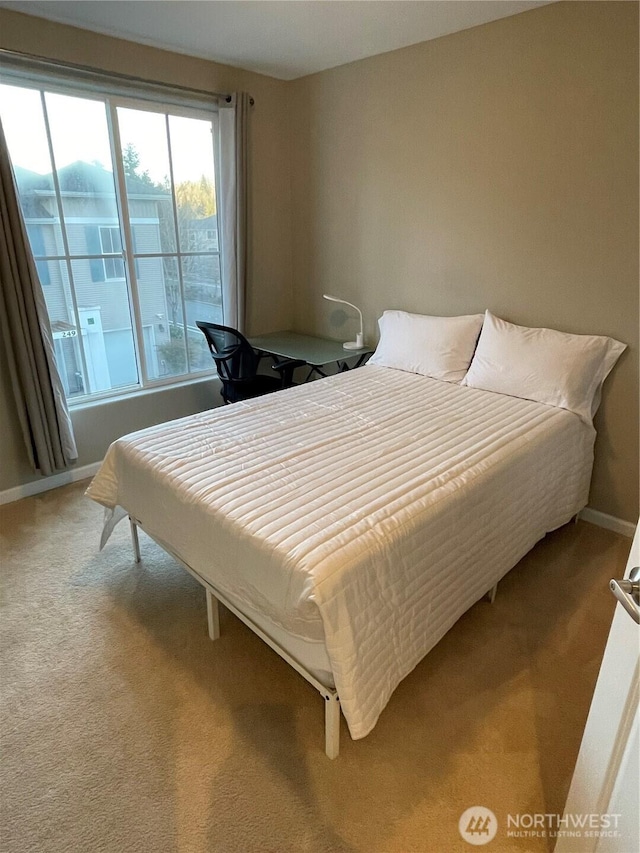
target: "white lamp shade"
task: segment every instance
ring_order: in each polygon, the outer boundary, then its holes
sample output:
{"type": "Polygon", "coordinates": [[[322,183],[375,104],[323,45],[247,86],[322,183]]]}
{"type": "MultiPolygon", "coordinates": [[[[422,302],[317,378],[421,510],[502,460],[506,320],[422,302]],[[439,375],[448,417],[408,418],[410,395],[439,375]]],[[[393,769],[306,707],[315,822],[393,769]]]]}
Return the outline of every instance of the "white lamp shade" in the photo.
{"type": "Polygon", "coordinates": [[[358,350],[364,348],[363,321],[362,311],[354,304],[346,300],[327,294],[323,294],[323,298],[333,302],[345,304],[353,308],[358,312],[360,319],[360,331],[357,333],[355,341],[351,341],[343,343],[343,348],[347,350],[358,350]]]}

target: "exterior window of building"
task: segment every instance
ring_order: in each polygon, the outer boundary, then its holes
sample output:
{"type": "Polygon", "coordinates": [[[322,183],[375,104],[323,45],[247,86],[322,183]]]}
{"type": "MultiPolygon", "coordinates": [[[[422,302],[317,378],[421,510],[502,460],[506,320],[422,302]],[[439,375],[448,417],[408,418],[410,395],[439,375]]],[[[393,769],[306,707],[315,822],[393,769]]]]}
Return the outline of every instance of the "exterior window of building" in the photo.
{"type": "Polygon", "coordinates": [[[223,313],[216,197],[215,111],[92,93],[13,78],[10,85],[0,83],[0,110],[30,243],[45,296],[55,344],[56,356],[70,404],[184,379],[213,370],[213,364],[195,320],[223,321],[223,313]]]}
{"type": "Polygon", "coordinates": [[[101,248],[103,254],[113,254],[119,256],[111,258],[104,258],[104,275],[105,279],[115,279],[124,278],[124,263],[122,257],[122,243],[118,226],[103,226],[99,228],[101,248]]]}

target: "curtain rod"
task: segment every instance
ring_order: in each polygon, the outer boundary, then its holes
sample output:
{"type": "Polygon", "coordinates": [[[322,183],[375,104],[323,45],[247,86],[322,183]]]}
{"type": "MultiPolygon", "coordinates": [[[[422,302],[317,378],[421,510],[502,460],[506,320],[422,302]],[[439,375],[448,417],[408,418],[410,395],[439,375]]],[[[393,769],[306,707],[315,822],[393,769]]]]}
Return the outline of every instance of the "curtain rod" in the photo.
{"type": "MultiPolygon", "coordinates": [[[[113,71],[109,71],[79,64],[63,62],[29,53],[0,48],[0,62],[5,59],[20,64],[27,64],[41,66],[43,70],[49,69],[55,71],[72,72],[104,78],[112,78],[126,83],[158,87],[181,94],[220,99],[229,104],[232,100],[232,95],[227,93],[219,93],[148,79],[113,71]]],[[[251,107],[255,103],[254,98],[250,96],[249,100],[251,107]]]]}

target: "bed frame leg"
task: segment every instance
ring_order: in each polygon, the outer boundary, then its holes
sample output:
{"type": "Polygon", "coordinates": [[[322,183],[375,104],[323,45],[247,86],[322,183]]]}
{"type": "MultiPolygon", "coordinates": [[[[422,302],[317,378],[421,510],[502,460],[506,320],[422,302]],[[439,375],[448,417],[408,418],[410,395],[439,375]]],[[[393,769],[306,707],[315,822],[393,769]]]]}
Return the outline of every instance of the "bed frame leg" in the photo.
{"type": "Polygon", "coordinates": [[[492,605],[494,603],[498,587],[498,586],[497,582],[489,591],[487,594],[487,598],[492,605]]]}
{"type": "Polygon", "coordinates": [[[340,704],[338,695],[334,692],[325,696],[325,751],[328,758],[335,759],[339,753],[340,723],[340,704]]]}
{"type": "Polygon", "coordinates": [[[219,603],[217,599],[208,588],[205,587],[207,610],[208,631],[211,641],[217,640],[220,636],[219,611],[219,603]]]}
{"type": "Polygon", "coordinates": [[[137,523],[129,516],[129,521],[130,525],[132,542],[134,554],[134,559],[135,563],[141,563],[141,558],[138,531],[137,523]]]}

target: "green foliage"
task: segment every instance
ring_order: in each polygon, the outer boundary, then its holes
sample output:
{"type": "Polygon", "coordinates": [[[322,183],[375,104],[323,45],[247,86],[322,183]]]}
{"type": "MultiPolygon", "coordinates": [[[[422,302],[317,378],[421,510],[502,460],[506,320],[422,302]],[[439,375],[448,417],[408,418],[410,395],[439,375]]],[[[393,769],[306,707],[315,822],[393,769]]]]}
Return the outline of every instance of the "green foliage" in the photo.
{"type": "Polygon", "coordinates": [[[184,342],[184,333],[182,327],[171,324],[169,327],[170,336],[170,340],[158,346],[158,353],[159,357],[165,364],[168,373],[174,375],[186,372],[187,367],[186,362],[186,356],[184,342]]]}
{"type": "Polygon", "coordinates": [[[184,181],[176,186],[176,197],[180,218],[191,220],[199,219],[214,215],[216,211],[215,188],[213,182],[204,175],[197,181],[184,181]]]}
{"type": "Polygon", "coordinates": [[[128,143],[125,148],[122,155],[123,163],[125,174],[128,178],[132,178],[148,186],[152,187],[163,188],[155,183],[154,183],[149,174],[148,170],[140,171],[140,154],[132,143],[128,143]]]}
{"type": "Polygon", "coordinates": [[[123,152],[123,162],[125,174],[131,177],[137,177],[137,170],[140,164],[140,155],[132,143],[128,143],[123,152]]]}
{"type": "MultiPolygon", "coordinates": [[[[165,364],[166,373],[170,375],[185,373],[187,369],[184,342],[184,332],[181,326],[171,324],[169,328],[170,340],[157,347],[159,357],[165,364]]],[[[203,336],[199,333],[197,335],[189,334],[187,341],[191,370],[199,370],[213,367],[208,348],[203,336]]]]}

